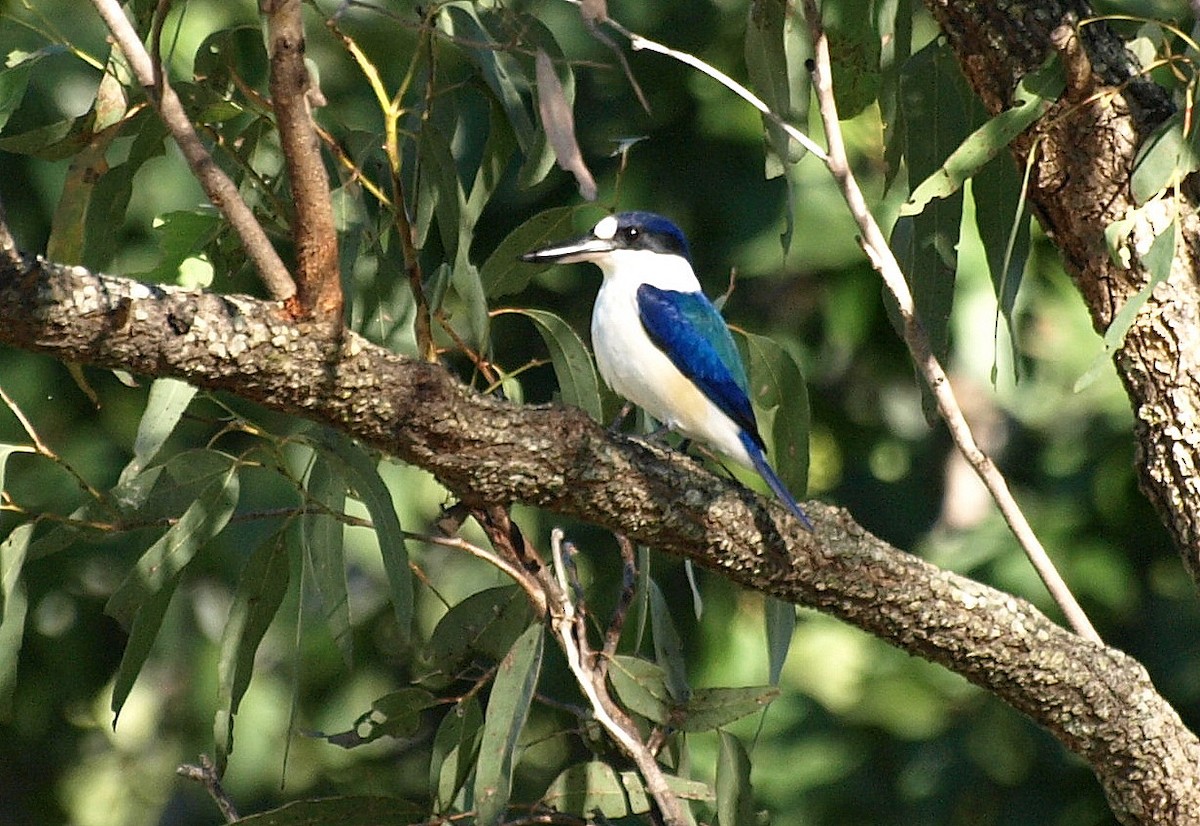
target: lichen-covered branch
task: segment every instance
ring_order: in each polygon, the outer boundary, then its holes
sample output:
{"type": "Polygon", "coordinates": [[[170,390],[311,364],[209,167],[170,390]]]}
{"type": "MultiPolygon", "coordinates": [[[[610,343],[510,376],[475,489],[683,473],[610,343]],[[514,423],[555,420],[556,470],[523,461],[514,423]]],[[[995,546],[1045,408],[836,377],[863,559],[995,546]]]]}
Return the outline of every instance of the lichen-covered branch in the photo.
{"type": "Polygon", "coordinates": [[[1017,598],[929,564],[873,538],[843,510],[806,502],[817,531],[809,534],[773,502],[705,471],[688,457],[658,446],[610,434],[579,410],[557,406],[521,406],[476,393],[437,365],[397,356],[349,332],[336,337],[321,336],[319,324],[291,322],[279,303],[146,284],[41,262],[25,267],[0,259],[0,343],[84,364],[121,368],[146,375],[180,377],[209,390],[227,391],[270,408],[324,422],[429,472],[470,505],[493,505],[519,501],[606,527],[632,539],[688,558],[747,587],[837,616],[915,654],[961,674],[1034,719],[1093,767],[1120,817],[1127,823],[1200,823],[1200,743],[1155,689],[1140,664],[1116,650],[1081,639],[1017,598]]]}

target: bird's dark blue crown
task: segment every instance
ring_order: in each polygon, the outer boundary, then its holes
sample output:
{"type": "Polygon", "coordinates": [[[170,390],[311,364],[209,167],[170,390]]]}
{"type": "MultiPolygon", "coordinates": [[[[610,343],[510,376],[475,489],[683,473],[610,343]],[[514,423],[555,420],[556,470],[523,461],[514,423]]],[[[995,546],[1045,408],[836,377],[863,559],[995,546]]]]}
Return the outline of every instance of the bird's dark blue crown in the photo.
{"type": "Polygon", "coordinates": [[[670,220],[659,214],[643,211],[629,211],[616,214],[617,228],[613,240],[620,248],[631,249],[643,249],[655,252],[678,255],[691,262],[690,249],[684,233],[670,220]]]}

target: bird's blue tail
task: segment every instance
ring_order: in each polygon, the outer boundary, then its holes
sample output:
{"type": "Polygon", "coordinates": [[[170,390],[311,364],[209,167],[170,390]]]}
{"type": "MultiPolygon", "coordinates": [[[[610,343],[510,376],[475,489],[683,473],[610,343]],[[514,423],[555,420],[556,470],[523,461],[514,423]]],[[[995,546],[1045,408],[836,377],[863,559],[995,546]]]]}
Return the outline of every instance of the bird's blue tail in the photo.
{"type": "Polygon", "coordinates": [[[748,454],[755,468],[778,498],[785,504],[795,517],[810,531],[815,530],[813,525],[783,482],[767,462],[763,449],[751,434],[741,431],[739,437],[748,454]]]}

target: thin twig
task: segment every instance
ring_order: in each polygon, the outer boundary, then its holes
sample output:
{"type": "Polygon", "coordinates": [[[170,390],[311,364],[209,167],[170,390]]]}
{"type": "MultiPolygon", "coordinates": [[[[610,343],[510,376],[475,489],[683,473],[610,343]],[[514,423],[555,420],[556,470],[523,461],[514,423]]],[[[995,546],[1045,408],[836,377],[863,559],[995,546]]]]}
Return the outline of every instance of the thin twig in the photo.
{"type": "Polygon", "coordinates": [[[916,315],[914,302],[907,281],[884,236],[868,207],[848,162],[832,87],[829,47],[815,0],[804,0],[804,8],[812,36],[815,67],[813,82],[828,147],[826,165],[842,190],[844,198],[862,234],[863,249],[897,302],[903,322],[903,338],[917,366],[935,398],[939,412],[959,450],[989,490],[1006,522],[1050,593],[1077,634],[1096,643],[1101,639],[1052,562],[1009,489],[1005,478],[976,442],[955,395],[947,374],[932,350],[927,336],[916,315]]]}
{"type": "Polygon", "coordinates": [[[551,533],[551,547],[555,574],[545,573],[541,579],[550,603],[551,625],[566,657],[570,670],[591,706],[596,719],[637,767],[646,785],[646,789],[661,812],[663,822],[671,826],[681,826],[689,822],[678,796],[668,788],[666,779],[652,752],[642,741],[635,725],[626,713],[611,697],[604,674],[598,667],[599,656],[588,641],[586,615],[578,610],[571,596],[572,586],[564,587],[560,584],[567,581],[568,572],[563,562],[562,531],[556,528],[551,533]]]}
{"type": "Polygon", "coordinates": [[[201,754],[199,760],[199,765],[183,764],[177,767],[176,774],[202,784],[218,807],[226,823],[233,823],[240,819],[237,811],[232,801],[223,788],[215,766],[207,755],[201,754]]]}
{"type": "Polygon", "coordinates": [[[161,94],[155,96],[156,81],[153,63],[147,51],[117,0],[91,0],[117,44],[125,54],[139,83],[147,90],[163,122],[179,147],[193,173],[215,207],[220,210],[238,235],[265,286],[274,298],[284,300],[294,296],[296,288],[290,274],[252,211],[240,196],[237,186],[217,165],[199,138],[179,98],[165,77],[161,80],[161,94]]]}

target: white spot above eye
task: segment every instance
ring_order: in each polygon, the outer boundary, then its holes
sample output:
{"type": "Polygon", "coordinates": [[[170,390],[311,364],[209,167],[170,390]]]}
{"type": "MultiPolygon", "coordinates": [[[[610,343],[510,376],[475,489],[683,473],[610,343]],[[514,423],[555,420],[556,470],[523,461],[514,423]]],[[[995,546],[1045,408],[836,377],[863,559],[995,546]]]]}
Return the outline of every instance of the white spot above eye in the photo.
{"type": "Polygon", "coordinates": [[[618,226],[617,218],[613,215],[609,215],[599,221],[595,226],[593,230],[593,235],[597,238],[606,240],[610,240],[615,236],[618,226]]]}

